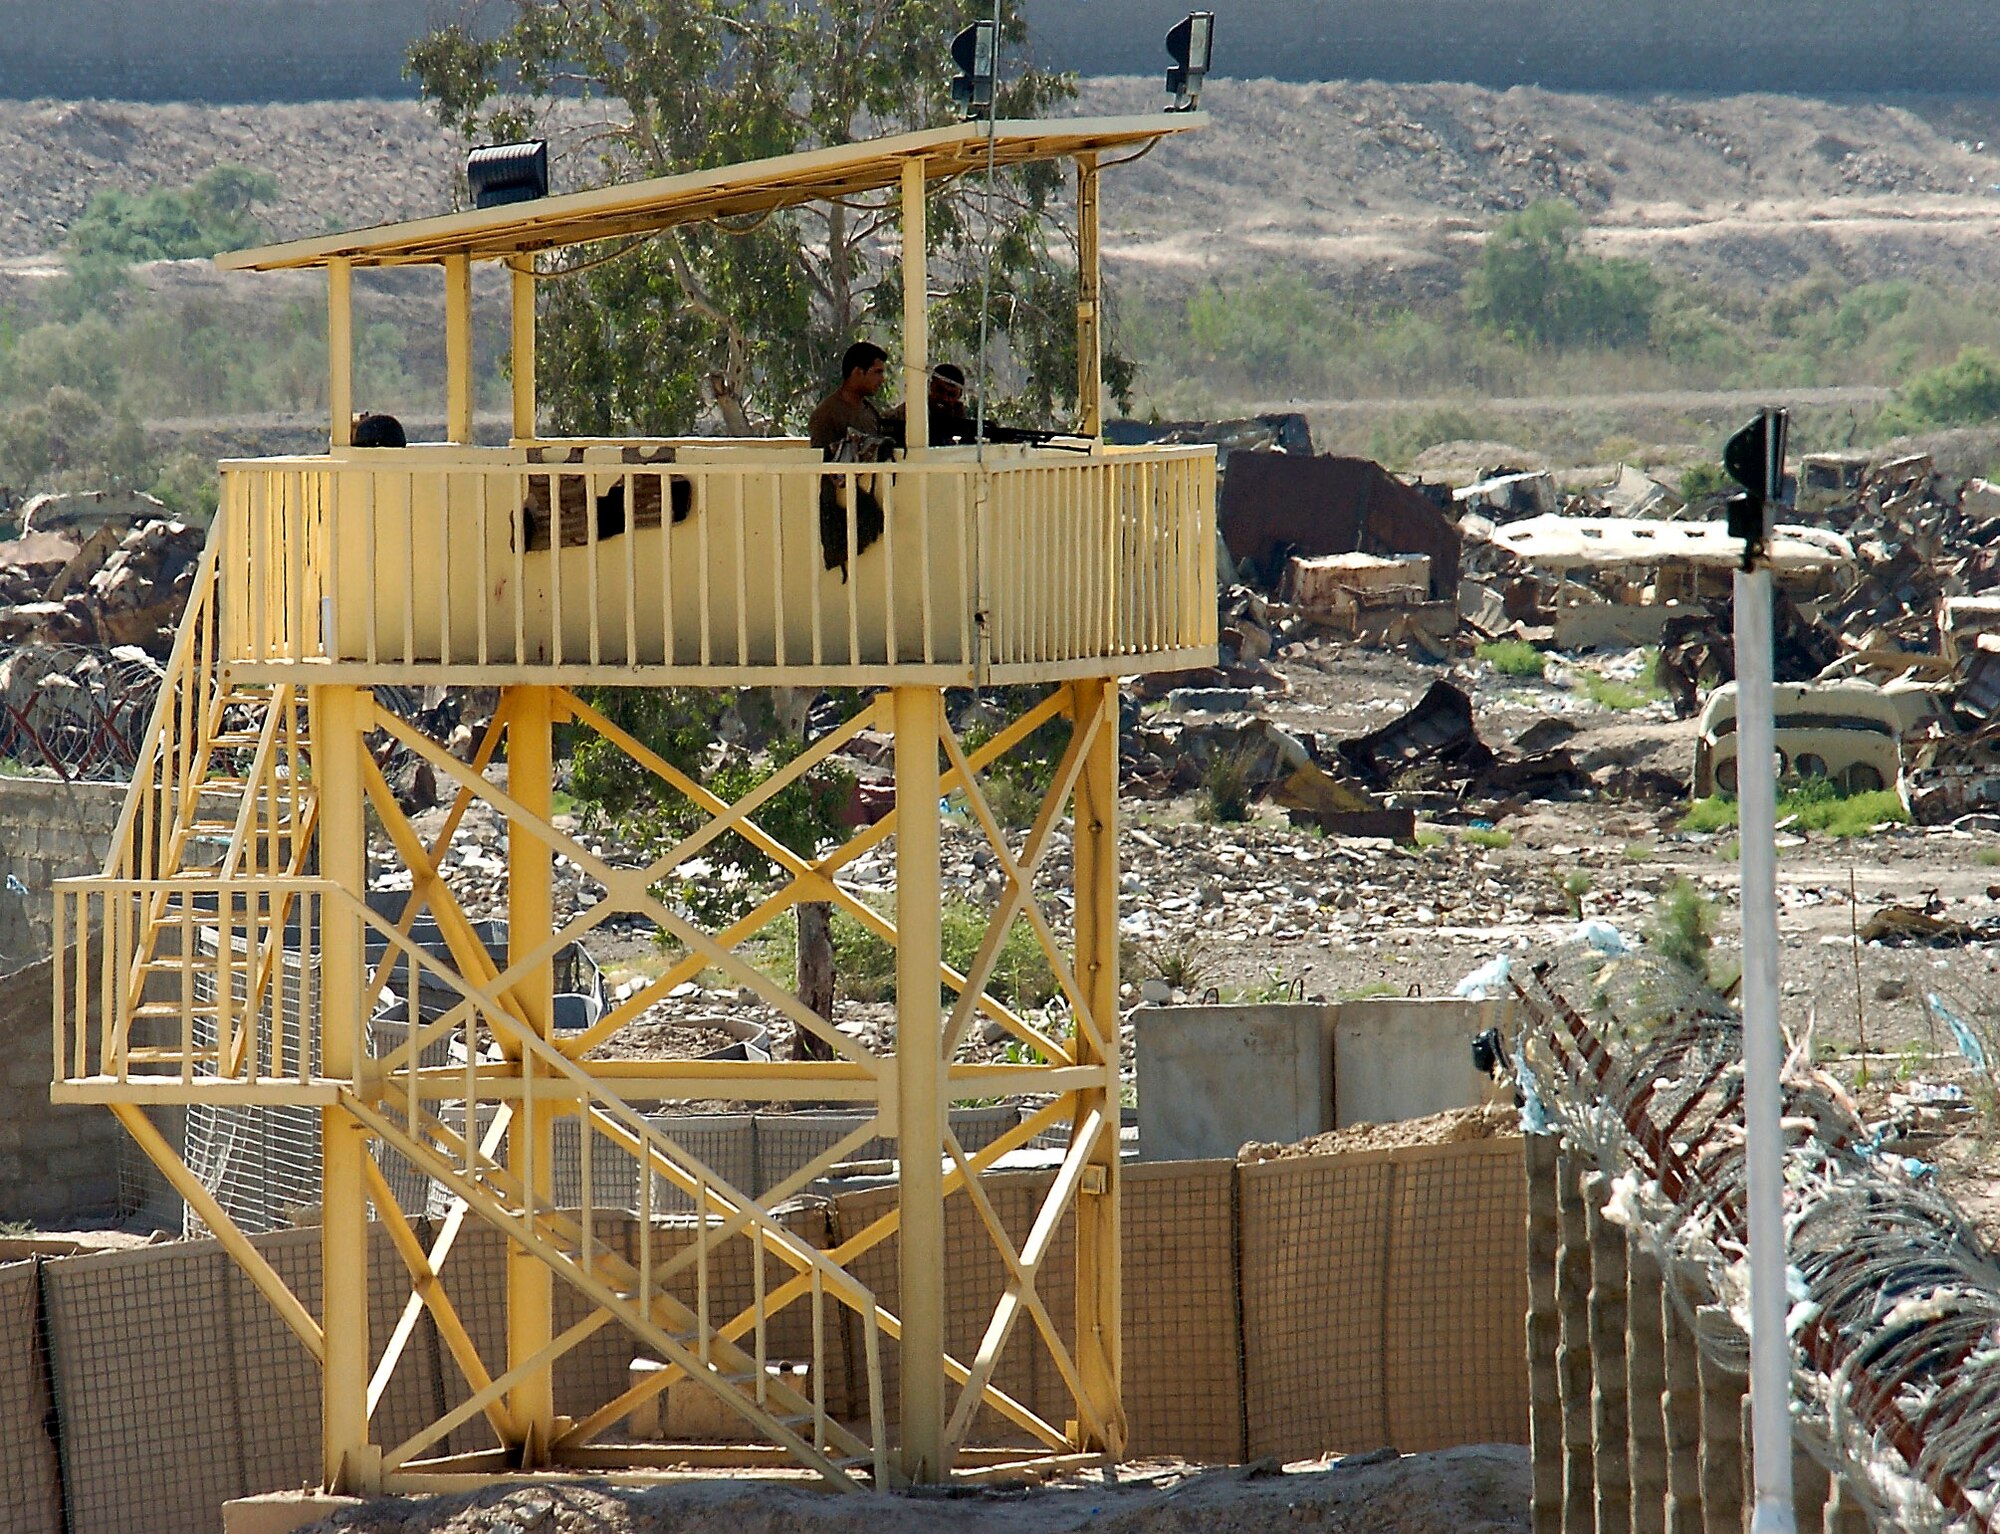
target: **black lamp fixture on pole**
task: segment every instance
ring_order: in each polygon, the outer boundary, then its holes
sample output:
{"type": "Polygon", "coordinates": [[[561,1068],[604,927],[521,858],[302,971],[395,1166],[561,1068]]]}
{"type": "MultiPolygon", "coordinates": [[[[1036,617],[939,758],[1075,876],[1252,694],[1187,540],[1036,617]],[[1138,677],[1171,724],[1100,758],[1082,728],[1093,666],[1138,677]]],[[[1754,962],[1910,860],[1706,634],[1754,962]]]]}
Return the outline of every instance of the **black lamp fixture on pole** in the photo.
{"type": "Polygon", "coordinates": [[[993,110],[995,77],[997,70],[997,23],[991,19],[981,19],[961,31],[951,43],[951,55],[957,70],[950,87],[952,99],[965,120],[990,118],[993,110]]]}
{"type": "Polygon", "coordinates": [[[1212,11],[1195,11],[1170,28],[1166,38],[1166,49],[1173,62],[1166,75],[1166,89],[1175,96],[1173,111],[1191,111],[1197,109],[1203,82],[1211,64],[1214,16],[1212,11]]]}

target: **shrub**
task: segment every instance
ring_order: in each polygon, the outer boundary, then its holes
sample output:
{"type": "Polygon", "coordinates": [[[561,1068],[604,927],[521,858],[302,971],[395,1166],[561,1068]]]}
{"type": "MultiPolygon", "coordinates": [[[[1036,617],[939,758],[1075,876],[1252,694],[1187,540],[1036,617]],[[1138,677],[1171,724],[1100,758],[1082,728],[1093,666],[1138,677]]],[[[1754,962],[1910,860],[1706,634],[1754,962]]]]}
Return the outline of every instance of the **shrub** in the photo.
{"type": "Polygon", "coordinates": [[[1650,950],[1681,965],[1706,979],[1709,973],[1709,960],[1717,919],[1717,907],[1691,880],[1680,878],[1662,894],[1644,934],[1650,950]]]}
{"type": "Polygon", "coordinates": [[[1738,487],[1719,464],[1700,463],[1689,467],[1681,474],[1678,487],[1681,498],[1690,503],[1733,492],[1738,487]]]}
{"type": "Polygon", "coordinates": [[[1482,849],[1503,850],[1512,847],[1514,839],[1511,833],[1501,828],[1486,828],[1474,827],[1461,832],[1463,840],[1482,849]]]}
{"type": "Polygon", "coordinates": [[[1242,822],[1249,820],[1250,806],[1252,754],[1243,750],[1216,750],[1202,766],[1201,785],[1207,818],[1220,823],[1242,822]]]}
{"type": "Polygon", "coordinates": [[[1662,283],[1645,262],[1623,258],[1605,259],[1576,248],[1587,222],[1574,206],[1562,200],[1544,200],[1503,220],[1488,237],[1467,290],[1467,306],[1473,317],[1503,333],[1549,346],[1630,344],[1648,338],[1662,283]]]}
{"type": "Polygon", "coordinates": [[[1443,405],[1413,415],[1397,412],[1371,429],[1369,453],[1379,461],[1394,466],[1403,466],[1430,447],[1447,442],[1477,440],[1495,435],[1494,427],[1455,405],[1443,405]]]}
{"type": "Polygon", "coordinates": [[[1521,640],[1500,640],[1482,643],[1476,648],[1478,657],[1489,662],[1500,674],[1522,678],[1541,678],[1546,674],[1546,656],[1533,645],[1521,640]]]}
{"type": "Polygon", "coordinates": [[[1143,950],[1142,956],[1161,980],[1174,989],[1187,993],[1203,990],[1209,984],[1213,966],[1213,955],[1207,943],[1196,933],[1172,942],[1157,944],[1143,950]]]}
{"type": "MultiPolygon", "coordinates": [[[[831,921],[837,983],[841,994],[858,1002],[893,1001],[897,994],[896,949],[851,915],[836,908],[831,921]]],[[[1057,995],[1058,983],[1029,921],[1017,916],[997,956],[986,990],[999,1000],[1016,1008],[1039,1007],[1057,995]]],[[[971,965],[983,940],[990,914],[969,901],[949,900],[940,913],[940,950],[943,961],[963,974],[971,965]]],[[[940,1002],[948,1006],[954,998],[950,988],[940,984],[940,1002]]]]}
{"type": "Polygon", "coordinates": [[[1917,375],[1899,394],[1896,409],[1914,425],[1949,425],[1974,423],[2000,417],[2000,358],[1982,348],[1964,347],[1953,362],[1917,375]]]}

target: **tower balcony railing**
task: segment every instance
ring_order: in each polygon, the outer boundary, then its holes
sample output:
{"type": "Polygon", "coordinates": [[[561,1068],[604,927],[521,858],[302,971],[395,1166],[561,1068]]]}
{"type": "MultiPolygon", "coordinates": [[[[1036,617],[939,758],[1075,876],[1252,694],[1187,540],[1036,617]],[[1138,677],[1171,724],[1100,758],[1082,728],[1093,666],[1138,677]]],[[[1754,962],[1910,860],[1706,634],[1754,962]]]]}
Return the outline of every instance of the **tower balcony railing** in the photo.
{"type": "Polygon", "coordinates": [[[220,658],[240,680],[488,684],[561,680],[699,685],[962,685],[1070,678],[1206,663],[1216,642],[1214,460],[1209,447],[1112,448],[949,447],[886,464],[827,463],[804,443],[710,439],[488,448],[442,445],[224,463],[219,556],[220,658]]]}

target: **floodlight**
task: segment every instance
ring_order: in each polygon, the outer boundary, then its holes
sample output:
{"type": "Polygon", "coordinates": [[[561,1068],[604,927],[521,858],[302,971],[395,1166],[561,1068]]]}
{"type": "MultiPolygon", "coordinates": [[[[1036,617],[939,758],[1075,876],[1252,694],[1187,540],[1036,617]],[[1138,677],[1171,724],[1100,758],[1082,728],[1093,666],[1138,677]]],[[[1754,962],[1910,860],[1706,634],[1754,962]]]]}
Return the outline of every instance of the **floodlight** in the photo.
{"type": "Polygon", "coordinates": [[[475,148],[467,157],[466,174],[474,208],[483,209],[544,198],[549,194],[548,152],[545,139],[475,148]]]}
{"type": "Polygon", "coordinates": [[[958,34],[951,46],[951,56],[958,69],[950,85],[952,99],[967,120],[990,117],[993,109],[997,51],[997,27],[991,19],[977,21],[958,34]]]}
{"type": "Polygon", "coordinates": [[[1726,442],[1723,455],[1724,470],[1743,488],[1744,494],[1730,497],[1724,508],[1729,535],[1744,540],[1744,568],[1749,571],[1762,555],[1773,519],[1773,508],[1781,504],[1784,491],[1784,462],[1790,418],[1786,410],[1765,408],[1726,442]]]}
{"type": "Polygon", "coordinates": [[[1166,49],[1173,63],[1166,76],[1166,89],[1176,97],[1172,111],[1191,111],[1197,107],[1203,82],[1211,62],[1214,12],[1196,10],[1171,28],[1166,37],[1166,49]]]}

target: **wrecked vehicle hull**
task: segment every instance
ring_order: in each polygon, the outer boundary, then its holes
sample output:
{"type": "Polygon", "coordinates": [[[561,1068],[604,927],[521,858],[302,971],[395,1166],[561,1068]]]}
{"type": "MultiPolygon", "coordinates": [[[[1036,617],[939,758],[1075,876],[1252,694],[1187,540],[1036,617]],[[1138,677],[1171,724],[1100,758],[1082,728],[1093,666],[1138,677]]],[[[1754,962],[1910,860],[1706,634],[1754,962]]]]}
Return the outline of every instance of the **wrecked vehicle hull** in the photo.
{"type": "MultiPolygon", "coordinates": [[[[1902,719],[1895,701],[1871,684],[1854,682],[1776,684],[1774,690],[1775,738],[1779,778],[1826,778],[1850,794],[1894,789],[1907,805],[1908,797],[1902,771],[1902,719]]],[[[1698,798],[1738,792],[1736,688],[1733,682],[1716,689],[1700,715],[1690,792],[1698,798]]]]}

